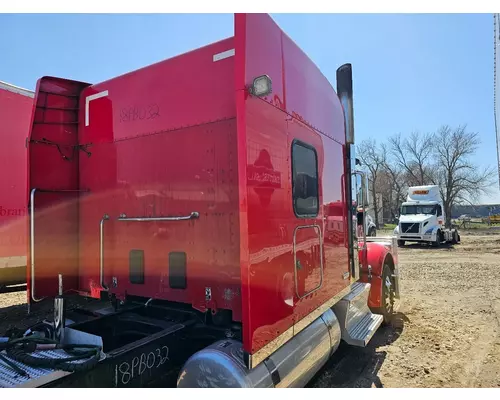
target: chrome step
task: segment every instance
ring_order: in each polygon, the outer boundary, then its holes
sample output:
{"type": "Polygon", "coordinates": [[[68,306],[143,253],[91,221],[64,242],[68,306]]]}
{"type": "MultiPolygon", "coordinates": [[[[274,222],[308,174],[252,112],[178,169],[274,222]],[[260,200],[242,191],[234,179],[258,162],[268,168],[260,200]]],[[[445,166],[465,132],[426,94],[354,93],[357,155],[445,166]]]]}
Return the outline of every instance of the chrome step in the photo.
{"type": "Polygon", "coordinates": [[[351,345],[365,347],[383,322],[383,316],[372,313],[368,306],[368,299],[371,285],[368,283],[355,282],[351,287],[351,291],[333,307],[333,309],[340,323],[342,340],[351,345]]]}
{"type": "Polygon", "coordinates": [[[371,313],[365,315],[365,317],[360,320],[355,324],[349,326],[348,333],[349,339],[348,343],[356,346],[365,347],[371,339],[377,330],[380,326],[383,320],[383,316],[371,313]]]}

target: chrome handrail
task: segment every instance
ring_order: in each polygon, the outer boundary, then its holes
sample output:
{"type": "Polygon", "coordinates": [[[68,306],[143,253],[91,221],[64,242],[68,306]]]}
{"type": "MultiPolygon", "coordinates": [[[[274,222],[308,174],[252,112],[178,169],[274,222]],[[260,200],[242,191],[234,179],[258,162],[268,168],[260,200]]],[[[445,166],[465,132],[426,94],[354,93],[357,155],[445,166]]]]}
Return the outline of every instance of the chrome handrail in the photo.
{"type": "Polygon", "coordinates": [[[40,302],[45,298],[36,298],[35,293],[35,248],[34,244],[35,230],[35,223],[34,219],[35,209],[35,204],[34,200],[37,189],[33,188],[30,194],[30,238],[31,244],[30,242],[31,272],[31,297],[34,302],[40,302]]]}
{"type": "MultiPolygon", "coordinates": [[[[200,215],[199,212],[192,212],[187,216],[160,217],[127,217],[123,212],[117,219],[118,221],[135,222],[152,222],[175,221],[181,221],[195,219],[199,218],[200,215]]],[[[104,222],[110,219],[109,215],[106,213],[100,221],[100,284],[106,291],[108,288],[104,281],[104,222]]]]}
{"type": "Polygon", "coordinates": [[[192,212],[187,216],[182,216],[160,217],[128,217],[124,214],[120,214],[118,221],[142,222],[169,221],[181,221],[194,219],[198,219],[200,215],[199,212],[192,212]]]}
{"type": "Polygon", "coordinates": [[[106,290],[108,290],[108,288],[104,282],[104,222],[109,219],[109,215],[105,214],[104,215],[103,217],[100,221],[100,285],[106,290]]]}

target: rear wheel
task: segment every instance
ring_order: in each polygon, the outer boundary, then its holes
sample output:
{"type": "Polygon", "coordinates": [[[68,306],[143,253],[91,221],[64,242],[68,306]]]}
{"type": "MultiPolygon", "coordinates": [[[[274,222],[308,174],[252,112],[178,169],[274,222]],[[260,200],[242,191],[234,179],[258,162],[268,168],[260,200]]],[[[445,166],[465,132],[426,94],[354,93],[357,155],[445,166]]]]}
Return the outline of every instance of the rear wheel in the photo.
{"type": "Polygon", "coordinates": [[[452,233],[452,241],[451,241],[453,245],[458,244],[459,242],[459,236],[457,231],[455,229],[452,233]]]}
{"type": "Polygon", "coordinates": [[[373,227],[371,228],[370,228],[369,232],[369,236],[371,237],[375,237],[376,235],[376,229],[377,228],[373,227]]]}

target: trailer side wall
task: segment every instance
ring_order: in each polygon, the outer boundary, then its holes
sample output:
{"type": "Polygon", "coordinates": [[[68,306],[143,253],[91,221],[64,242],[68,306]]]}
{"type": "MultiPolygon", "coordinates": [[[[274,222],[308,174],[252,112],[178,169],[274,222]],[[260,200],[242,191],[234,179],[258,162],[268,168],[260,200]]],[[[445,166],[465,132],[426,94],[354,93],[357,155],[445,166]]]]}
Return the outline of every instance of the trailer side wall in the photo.
{"type": "Polygon", "coordinates": [[[30,117],[33,105],[33,92],[5,84],[0,82],[0,135],[2,142],[0,150],[0,286],[26,282],[25,270],[26,262],[26,200],[25,196],[26,190],[26,141],[29,131],[30,117]]]}

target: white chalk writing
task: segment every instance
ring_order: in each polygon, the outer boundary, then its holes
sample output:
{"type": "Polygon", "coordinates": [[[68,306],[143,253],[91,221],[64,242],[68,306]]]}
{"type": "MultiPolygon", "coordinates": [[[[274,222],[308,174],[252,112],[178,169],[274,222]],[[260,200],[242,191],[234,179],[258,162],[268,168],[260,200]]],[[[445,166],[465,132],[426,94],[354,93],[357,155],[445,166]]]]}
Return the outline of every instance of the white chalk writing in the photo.
{"type": "Polygon", "coordinates": [[[115,387],[122,385],[126,385],[135,378],[139,377],[147,371],[158,368],[164,364],[169,360],[169,348],[166,346],[156,348],[155,350],[149,352],[145,352],[135,357],[130,361],[124,361],[115,366],[115,387]]]}

